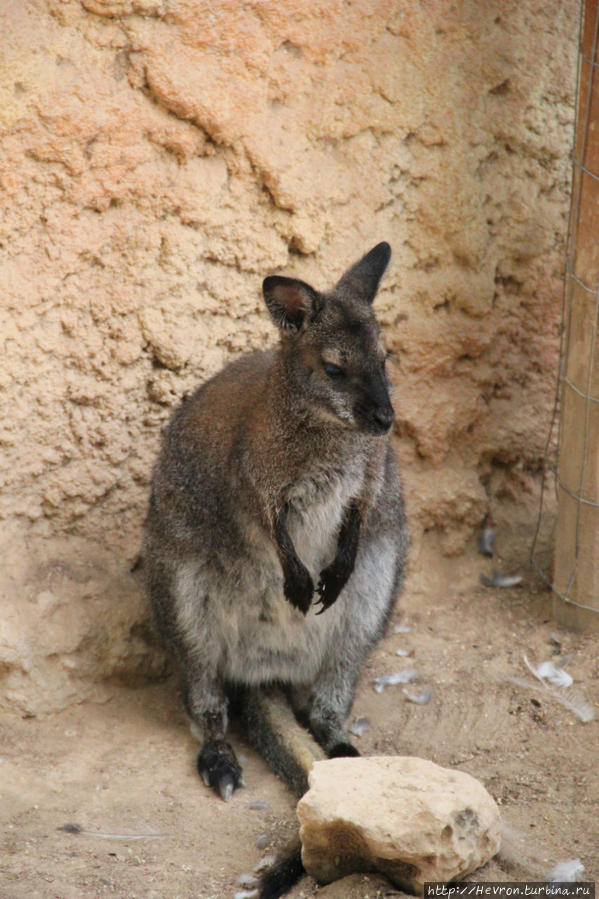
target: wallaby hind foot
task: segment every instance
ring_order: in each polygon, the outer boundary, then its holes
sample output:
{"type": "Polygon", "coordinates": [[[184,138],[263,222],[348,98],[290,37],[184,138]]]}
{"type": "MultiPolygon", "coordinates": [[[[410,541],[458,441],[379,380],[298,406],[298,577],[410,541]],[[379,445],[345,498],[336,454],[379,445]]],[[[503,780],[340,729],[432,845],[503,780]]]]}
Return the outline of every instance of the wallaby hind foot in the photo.
{"type": "Polygon", "coordinates": [[[241,767],[230,744],[224,740],[213,740],[204,744],[198,755],[197,762],[198,771],[207,786],[217,789],[223,799],[229,802],[235,789],[244,785],[241,767]]]}

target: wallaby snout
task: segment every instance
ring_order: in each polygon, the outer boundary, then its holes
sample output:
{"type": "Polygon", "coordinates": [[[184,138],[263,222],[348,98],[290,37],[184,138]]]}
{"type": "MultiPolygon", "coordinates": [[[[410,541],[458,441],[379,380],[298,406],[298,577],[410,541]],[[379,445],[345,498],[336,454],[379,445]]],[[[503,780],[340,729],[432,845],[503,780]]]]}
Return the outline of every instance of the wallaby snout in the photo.
{"type": "Polygon", "coordinates": [[[359,429],[374,435],[383,435],[388,433],[395,421],[395,413],[392,405],[386,378],[382,375],[378,375],[370,379],[366,389],[356,402],[354,408],[354,417],[359,429]]]}
{"type": "Polygon", "coordinates": [[[384,435],[390,430],[394,422],[395,416],[393,408],[389,402],[385,405],[380,405],[373,408],[371,412],[369,423],[369,430],[376,435],[384,435]]]}

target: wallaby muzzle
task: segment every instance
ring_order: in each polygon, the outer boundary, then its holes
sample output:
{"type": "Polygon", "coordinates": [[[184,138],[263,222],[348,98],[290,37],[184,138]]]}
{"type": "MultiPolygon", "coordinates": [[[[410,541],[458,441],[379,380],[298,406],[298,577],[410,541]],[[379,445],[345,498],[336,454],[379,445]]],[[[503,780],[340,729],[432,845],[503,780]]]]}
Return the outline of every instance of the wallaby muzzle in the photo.
{"type": "Polygon", "coordinates": [[[354,415],[356,423],[361,430],[374,435],[384,435],[390,430],[395,419],[395,415],[386,382],[380,375],[372,378],[354,407],[354,415]]]}

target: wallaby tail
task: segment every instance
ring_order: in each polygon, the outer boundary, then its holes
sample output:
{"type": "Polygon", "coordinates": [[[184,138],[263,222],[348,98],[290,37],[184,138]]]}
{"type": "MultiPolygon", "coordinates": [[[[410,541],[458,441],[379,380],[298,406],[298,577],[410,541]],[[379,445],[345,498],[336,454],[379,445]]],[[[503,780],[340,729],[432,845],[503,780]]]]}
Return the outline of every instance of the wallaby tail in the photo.
{"type": "Polygon", "coordinates": [[[301,877],[305,870],[301,859],[301,843],[298,838],[262,876],[260,880],[258,899],[278,899],[291,889],[301,877]]]}
{"type": "MultiPolygon", "coordinates": [[[[308,774],[314,762],[326,758],[325,753],[312,737],[297,721],[283,694],[277,690],[268,691],[247,689],[243,698],[243,717],[249,741],[276,774],[285,782],[299,799],[308,789],[308,774]]],[[[298,881],[304,871],[301,856],[301,843],[297,838],[281,855],[275,864],[261,876],[259,899],[279,899],[298,881]]]]}
{"type": "Polygon", "coordinates": [[[247,689],[243,698],[243,719],[249,741],[264,759],[272,770],[284,781],[299,799],[308,789],[308,774],[314,762],[326,758],[325,753],[308,732],[298,722],[285,697],[280,690],[274,689],[268,690],[263,689],[247,689]]]}

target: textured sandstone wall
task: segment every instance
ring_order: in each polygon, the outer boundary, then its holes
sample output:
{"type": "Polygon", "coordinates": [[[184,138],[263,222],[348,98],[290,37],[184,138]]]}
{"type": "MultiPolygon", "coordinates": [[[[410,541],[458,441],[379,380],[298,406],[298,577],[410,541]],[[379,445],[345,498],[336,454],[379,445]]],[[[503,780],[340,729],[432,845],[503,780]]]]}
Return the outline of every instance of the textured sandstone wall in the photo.
{"type": "Polygon", "coordinates": [[[0,635],[0,698],[34,712],[102,692],[101,677],[157,674],[162,661],[145,646],[142,599],[127,569],[135,556],[160,429],[179,397],[237,353],[275,339],[260,299],[261,277],[281,268],[324,288],[373,243],[387,238],[395,253],[376,306],[395,360],[398,449],[403,461],[417,558],[421,534],[432,530],[443,553],[460,553],[489,509],[525,552],[536,509],[538,474],[553,393],[574,100],[578,7],[576,0],[517,0],[451,3],[446,0],[329,0],[5,0],[0,8],[0,94],[1,486],[3,618],[0,635]]]}

